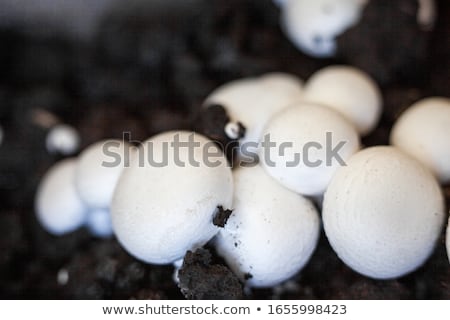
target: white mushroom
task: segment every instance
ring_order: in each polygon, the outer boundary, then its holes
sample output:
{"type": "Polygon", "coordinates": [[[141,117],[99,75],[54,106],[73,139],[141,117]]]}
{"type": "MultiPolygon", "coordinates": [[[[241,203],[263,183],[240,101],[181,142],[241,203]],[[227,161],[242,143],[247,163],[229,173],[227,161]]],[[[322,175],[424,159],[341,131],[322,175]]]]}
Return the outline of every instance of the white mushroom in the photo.
{"type": "Polygon", "coordinates": [[[77,152],[79,148],[80,142],[79,134],[76,129],[69,125],[64,123],[55,115],[49,111],[39,108],[31,110],[30,120],[33,124],[47,131],[46,141],[45,141],[47,150],[49,153],[56,154],[58,153],[65,156],[73,154],[77,152]]]}
{"type": "Polygon", "coordinates": [[[303,88],[304,84],[302,80],[298,77],[294,75],[289,73],[279,72],[272,72],[263,75],[258,78],[258,80],[262,86],[271,92],[278,92],[291,99],[295,101],[299,100],[303,94],[303,88]]]}
{"type": "Polygon", "coordinates": [[[423,264],[432,252],[442,229],[444,220],[444,205],[443,196],[437,181],[420,163],[394,147],[372,147],[355,154],[348,162],[347,166],[339,168],[332,180],[325,194],[322,217],[326,234],[331,245],[339,257],[352,269],[371,278],[387,279],[400,277],[416,269],[423,264]]]}
{"type": "MultiPolygon", "coordinates": [[[[212,92],[206,99],[204,104],[206,107],[216,104],[222,105],[226,109],[227,113],[230,118],[232,123],[236,123],[240,122],[245,128],[245,136],[240,140],[241,150],[245,147],[248,156],[255,156],[258,148],[256,145],[259,142],[263,128],[272,115],[293,103],[301,99],[303,92],[302,85],[302,81],[293,75],[282,73],[270,73],[257,78],[248,78],[236,80],[223,85],[212,92]]],[[[236,136],[232,134],[230,138],[236,136]]]]}
{"type": "Polygon", "coordinates": [[[318,71],[312,75],[305,85],[304,100],[309,102],[318,103],[334,109],[340,113],[356,126],[357,130],[361,135],[365,135],[371,132],[377,124],[381,115],[382,109],[382,98],[380,90],[374,80],[366,73],[354,67],[337,65],[324,68],[318,71]]]}
{"type": "Polygon", "coordinates": [[[337,49],[336,47],[335,38],[351,27],[357,24],[360,18],[362,11],[368,0],[290,0],[284,2],[281,7],[282,13],[281,21],[282,27],[288,37],[297,48],[309,55],[316,57],[329,57],[334,55],[337,49]]]}
{"type": "Polygon", "coordinates": [[[213,224],[213,218],[217,211],[217,207],[231,208],[233,184],[231,171],[223,154],[213,142],[199,134],[183,131],[172,131],[157,135],[144,142],[136,157],[132,159],[130,166],[123,171],[114,194],[111,210],[114,230],[119,241],[130,254],[143,261],[155,264],[168,264],[180,259],[185,255],[186,251],[202,246],[218,233],[219,228],[213,224]]]}
{"type": "Polygon", "coordinates": [[[320,223],[318,214],[311,201],[281,186],[264,172],[260,166],[253,167],[242,167],[234,171],[235,188],[234,193],[234,208],[233,212],[224,228],[220,232],[215,241],[218,253],[224,258],[232,270],[243,279],[248,278],[246,284],[253,287],[268,287],[276,285],[290,278],[300,271],[310,258],[316,246],[318,240],[320,223]]]}
{"type": "Polygon", "coordinates": [[[46,140],[46,144],[47,150],[51,153],[59,153],[63,155],[67,155],[74,154],[79,148],[80,142],[80,138],[78,132],[73,127],[66,124],[59,124],[50,129],[47,135],[46,140]]]}
{"type": "Polygon", "coordinates": [[[423,163],[437,176],[441,183],[446,183],[450,182],[450,99],[441,97],[432,97],[418,101],[406,110],[399,118],[394,125],[391,133],[390,140],[391,144],[403,150],[423,163]]]}
{"type": "Polygon", "coordinates": [[[338,167],[345,165],[345,161],[359,149],[359,137],[354,127],[339,114],[332,109],[318,105],[303,103],[299,103],[276,114],[269,122],[264,130],[262,143],[259,155],[262,165],[269,174],[284,186],[300,194],[311,196],[317,196],[324,192],[332,176],[338,167]]]}
{"type": "Polygon", "coordinates": [[[88,147],[80,154],[76,175],[76,186],[82,200],[91,208],[106,209],[110,207],[111,202],[114,190],[120,175],[125,166],[129,165],[130,157],[133,151],[131,145],[120,140],[105,140],[96,143],[88,147]]]}
{"type": "Polygon", "coordinates": [[[45,175],[41,181],[38,188],[35,201],[37,218],[43,227],[49,232],[55,235],[61,235],[73,231],[81,226],[86,221],[86,208],[76,191],[75,184],[76,159],[66,159],[53,166],[45,175]]]}
{"type": "Polygon", "coordinates": [[[101,238],[107,238],[113,236],[113,231],[111,217],[109,209],[91,209],[87,215],[86,225],[92,235],[101,238]]]}

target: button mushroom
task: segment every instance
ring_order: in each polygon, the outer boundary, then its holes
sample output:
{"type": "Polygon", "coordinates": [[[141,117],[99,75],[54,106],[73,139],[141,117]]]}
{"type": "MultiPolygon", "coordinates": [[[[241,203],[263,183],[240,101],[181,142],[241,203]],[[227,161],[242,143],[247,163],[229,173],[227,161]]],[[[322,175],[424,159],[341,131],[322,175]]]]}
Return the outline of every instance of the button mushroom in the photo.
{"type": "Polygon", "coordinates": [[[148,263],[159,264],[169,264],[181,259],[187,251],[201,246],[208,242],[220,229],[213,224],[213,217],[218,211],[216,207],[231,208],[233,187],[231,170],[224,155],[213,142],[201,135],[185,131],[172,131],[157,135],[144,142],[138,151],[138,155],[131,160],[130,166],[124,169],[114,193],[111,210],[114,231],[119,241],[128,252],[137,258],[148,263]]]}
{"type": "Polygon", "coordinates": [[[382,107],[382,99],[380,90],[375,82],[369,75],[358,69],[350,66],[337,65],[327,67],[316,72],[309,78],[305,86],[304,99],[306,101],[324,105],[336,110],[356,126],[358,132],[362,135],[366,135],[374,129],[378,122],[381,115],[382,107]]]}
{"type": "Polygon", "coordinates": [[[390,140],[391,144],[403,150],[423,163],[437,176],[441,183],[450,183],[450,99],[441,97],[430,97],[417,102],[407,109],[399,118],[394,125],[391,133],[390,140]]]}
{"type": "Polygon", "coordinates": [[[80,154],[76,172],[76,186],[81,198],[90,208],[97,209],[106,209],[110,207],[111,202],[114,190],[120,175],[123,170],[129,163],[132,147],[127,143],[120,140],[105,140],[93,144],[87,148],[80,154]]]}
{"type": "Polygon", "coordinates": [[[42,226],[49,232],[55,235],[60,235],[71,232],[83,225],[85,221],[87,209],[76,191],[75,185],[76,159],[66,159],[53,166],[45,175],[41,181],[38,188],[35,201],[36,211],[37,217],[42,226]]]}
{"type": "Polygon", "coordinates": [[[111,217],[109,209],[91,209],[87,215],[86,222],[86,226],[92,235],[99,238],[107,238],[113,235],[113,231],[111,217]]]}
{"type": "Polygon", "coordinates": [[[234,209],[227,223],[217,237],[215,243],[218,252],[226,261],[232,270],[242,279],[247,279],[246,284],[252,287],[268,287],[276,285],[290,278],[302,269],[308,261],[314,250],[318,240],[320,223],[318,214],[311,201],[281,186],[264,172],[260,166],[253,167],[242,167],[235,170],[233,174],[235,184],[234,197],[234,209]]]}
{"type": "Polygon", "coordinates": [[[46,142],[45,140],[47,151],[52,154],[71,155],[78,151],[80,144],[80,139],[79,134],[75,128],[67,124],[61,122],[61,120],[54,114],[46,110],[38,108],[33,110],[31,113],[31,122],[41,128],[47,131],[46,142]]]}
{"type": "Polygon", "coordinates": [[[333,174],[339,166],[345,165],[345,161],[359,149],[359,137],[354,127],[339,114],[330,108],[307,103],[298,103],[276,114],[268,123],[263,133],[263,140],[259,155],[260,160],[265,170],[282,185],[300,194],[311,196],[317,196],[324,192],[333,174]]]}
{"type": "Polygon", "coordinates": [[[352,156],[346,166],[337,170],[325,194],[322,215],[325,232],[332,247],[339,257],[352,269],[366,276],[377,279],[387,279],[400,277],[420,267],[432,253],[443,226],[444,218],[444,205],[443,196],[438,183],[428,170],[415,160],[394,147],[381,146],[366,149],[352,156]]]}
{"type": "Polygon", "coordinates": [[[282,27],[287,36],[297,48],[305,53],[314,57],[329,57],[334,55],[337,49],[336,47],[335,38],[351,27],[357,24],[360,18],[361,13],[368,0],[288,0],[281,2],[281,21],[282,27]]]}
{"type": "MultiPolygon", "coordinates": [[[[256,155],[258,147],[255,145],[259,142],[263,128],[272,115],[293,103],[301,99],[303,92],[302,81],[294,75],[283,73],[271,73],[255,78],[248,78],[236,80],[223,85],[212,92],[206,99],[204,104],[206,107],[216,105],[222,105],[225,109],[232,122],[242,124],[245,129],[245,135],[239,140],[241,146],[245,146],[246,156],[251,157],[256,155]]],[[[231,128],[227,128],[227,133],[232,140],[237,136],[231,128]]]]}

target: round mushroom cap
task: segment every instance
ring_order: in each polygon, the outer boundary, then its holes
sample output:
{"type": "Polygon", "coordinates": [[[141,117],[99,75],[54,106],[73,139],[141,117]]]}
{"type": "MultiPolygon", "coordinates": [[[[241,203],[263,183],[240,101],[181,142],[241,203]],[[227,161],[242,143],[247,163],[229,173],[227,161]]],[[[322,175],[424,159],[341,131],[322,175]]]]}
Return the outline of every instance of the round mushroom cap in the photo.
{"type": "Polygon", "coordinates": [[[431,97],[419,101],[414,104],[403,113],[395,123],[391,132],[390,140],[391,144],[401,149],[421,162],[430,169],[443,184],[450,182],[450,99],[441,97],[431,97]]]}
{"type": "Polygon", "coordinates": [[[337,65],[324,68],[313,74],[307,82],[305,86],[304,99],[309,102],[321,104],[329,107],[339,112],[348,120],[356,126],[358,132],[362,135],[366,135],[372,131],[376,126],[380,118],[382,110],[382,95],[375,81],[366,73],[354,67],[337,65]]]}
{"type": "Polygon", "coordinates": [[[111,203],[114,190],[120,175],[125,166],[129,165],[131,155],[133,151],[133,147],[126,142],[119,140],[103,140],[92,145],[87,148],[80,154],[76,175],[76,186],[81,198],[90,208],[105,209],[109,208],[111,203]]]}
{"type": "Polygon", "coordinates": [[[86,225],[92,235],[96,237],[103,238],[107,238],[113,236],[113,231],[110,210],[108,209],[94,209],[89,211],[87,218],[86,225]]]}
{"type": "Polygon", "coordinates": [[[41,225],[50,233],[56,235],[60,235],[71,232],[82,226],[85,222],[86,218],[86,208],[79,196],[75,187],[75,174],[77,163],[75,159],[66,159],[54,165],[45,175],[39,184],[36,196],[35,203],[37,218],[41,225]]]}
{"type": "Polygon", "coordinates": [[[233,171],[235,185],[234,196],[234,210],[227,223],[217,236],[215,243],[218,252],[226,261],[232,270],[243,279],[248,278],[246,283],[253,287],[270,287],[278,284],[290,278],[300,271],[309,260],[318,242],[320,225],[319,215],[311,201],[281,186],[264,172],[260,166],[253,167],[241,167],[233,171]]]}
{"type": "Polygon", "coordinates": [[[278,92],[288,97],[292,97],[292,100],[296,101],[300,99],[303,95],[303,89],[304,83],[300,78],[295,75],[289,73],[279,72],[271,72],[263,75],[258,78],[258,80],[263,87],[272,92],[278,92]]]}
{"type": "Polygon", "coordinates": [[[259,155],[260,161],[266,172],[281,184],[289,189],[301,194],[311,196],[316,196],[323,193],[337,168],[344,165],[346,160],[359,149],[359,137],[354,127],[338,113],[331,109],[323,106],[306,103],[298,103],[276,114],[268,123],[264,131],[262,145],[259,155]]]}
{"type": "Polygon", "coordinates": [[[78,151],[80,143],[80,138],[78,133],[75,128],[69,125],[63,124],[59,124],[51,128],[46,137],[46,147],[49,153],[59,153],[62,155],[70,155],[78,151]]]}
{"type": "Polygon", "coordinates": [[[322,216],[325,232],[332,247],[342,261],[354,270],[366,276],[377,279],[388,279],[400,277],[420,267],[432,253],[443,226],[444,218],[444,199],[440,188],[436,180],[424,166],[396,148],[383,146],[368,148],[356,154],[348,161],[347,166],[339,168],[335,174],[325,194],[322,216]]]}
{"type": "Polygon", "coordinates": [[[206,107],[217,104],[222,105],[226,110],[228,115],[233,122],[240,122],[245,128],[245,135],[240,141],[241,149],[245,146],[246,150],[256,156],[258,148],[256,145],[260,140],[262,131],[265,125],[272,115],[301,99],[303,94],[302,81],[294,75],[283,73],[270,73],[257,78],[248,78],[236,80],[223,85],[214,90],[207,98],[205,102],[206,107]]]}
{"type": "Polygon", "coordinates": [[[359,22],[362,10],[367,2],[367,0],[294,0],[292,1],[285,1],[281,8],[282,12],[281,23],[283,29],[289,39],[298,49],[311,56],[321,58],[333,56],[337,52],[335,38],[346,30],[359,22]]]}
{"type": "Polygon", "coordinates": [[[157,135],[144,142],[138,151],[138,155],[132,159],[130,166],[123,171],[114,194],[111,210],[114,231],[119,241],[130,254],[143,261],[155,264],[168,264],[180,259],[185,255],[186,251],[194,249],[207,243],[220,229],[213,224],[213,218],[217,211],[217,207],[231,208],[233,187],[231,170],[224,155],[212,141],[199,134],[185,131],[172,131],[157,135]]]}

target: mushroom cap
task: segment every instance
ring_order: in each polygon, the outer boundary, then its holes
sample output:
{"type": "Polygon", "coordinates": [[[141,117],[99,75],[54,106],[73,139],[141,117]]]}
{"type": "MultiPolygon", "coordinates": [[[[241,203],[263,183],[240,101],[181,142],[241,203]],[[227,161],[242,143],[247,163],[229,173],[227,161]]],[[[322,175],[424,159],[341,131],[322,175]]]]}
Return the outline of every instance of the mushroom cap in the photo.
{"type": "MultiPolygon", "coordinates": [[[[219,87],[215,90],[205,99],[205,107],[216,104],[224,106],[231,121],[242,123],[246,130],[245,135],[240,141],[241,146],[249,142],[254,143],[258,143],[260,139],[263,128],[272,115],[301,99],[303,94],[302,81],[294,75],[283,73],[270,73],[260,77],[235,80],[225,84],[219,87]]],[[[249,151],[256,153],[258,148],[247,145],[249,151]]]]}
{"type": "Polygon", "coordinates": [[[65,124],[59,124],[51,128],[47,135],[46,140],[46,147],[49,153],[59,153],[63,155],[69,155],[75,153],[79,148],[80,142],[80,138],[78,133],[75,128],[69,125],[65,124]]]}
{"type": "Polygon", "coordinates": [[[361,135],[365,135],[371,132],[377,124],[380,118],[382,110],[382,95],[375,81],[366,73],[354,67],[339,65],[325,67],[315,73],[310,77],[305,86],[304,99],[309,102],[318,103],[336,110],[356,126],[357,130],[361,135]]]}
{"type": "Polygon", "coordinates": [[[325,232],[331,245],[341,260],[354,270],[369,277],[379,279],[387,279],[400,277],[414,270],[423,264],[432,252],[442,229],[444,220],[444,199],[438,183],[426,168],[408,155],[393,147],[380,146],[368,148],[356,154],[348,161],[347,166],[339,168],[335,174],[325,194],[322,216],[325,232]]]}
{"type": "Polygon", "coordinates": [[[430,97],[417,102],[407,109],[397,120],[392,129],[390,139],[391,144],[401,149],[421,162],[429,168],[443,184],[450,182],[450,99],[441,97],[430,97]]]}
{"type": "Polygon", "coordinates": [[[303,90],[304,82],[300,78],[295,75],[289,73],[281,72],[271,72],[262,75],[257,79],[263,87],[272,92],[278,92],[288,97],[292,97],[295,101],[301,98],[303,94],[303,90]]]}
{"type": "Polygon", "coordinates": [[[276,114],[267,124],[263,134],[264,139],[269,138],[274,147],[261,147],[259,156],[260,161],[266,172],[284,186],[300,194],[311,196],[317,196],[324,192],[333,174],[339,166],[343,165],[333,157],[331,149],[338,149],[338,155],[344,162],[359,149],[359,137],[354,127],[338,113],[331,109],[323,106],[307,103],[298,103],[276,114]],[[343,145],[340,149],[339,145],[343,145]]]}
{"type": "Polygon", "coordinates": [[[367,0],[294,0],[292,1],[284,1],[281,7],[282,12],[281,21],[282,27],[287,36],[297,48],[305,53],[314,57],[329,57],[334,55],[337,49],[336,47],[335,38],[349,28],[354,25],[359,21],[362,10],[367,2],[367,0]]]}
{"type": "Polygon", "coordinates": [[[218,252],[226,261],[234,272],[243,279],[248,275],[252,275],[246,282],[251,287],[269,287],[280,283],[290,278],[302,269],[309,260],[318,242],[320,225],[319,215],[311,201],[281,186],[264,172],[260,166],[241,167],[233,171],[233,175],[235,184],[233,212],[224,228],[219,232],[215,242],[218,252]]]}
{"type": "Polygon", "coordinates": [[[40,183],[36,194],[35,205],[38,220],[43,227],[50,233],[56,235],[60,235],[71,232],[80,227],[85,222],[87,209],[77,193],[75,186],[75,175],[77,163],[75,159],[67,159],[57,163],[45,174],[40,183]]]}
{"type": "Polygon", "coordinates": [[[212,141],[199,134],[185,131],[169,131],[155,136],[144,142],[138,151],[139,155],[133,158],[129,167],[123,171],[114,194],[111,210],[114,231],[119,241],[130,254],[143,261],[155,264],[168,264],[182,258],[187,251],[203,245],[211,239],[220,230],[212,222],[218,206],[231,209],[233,187],[231,170],[222,152],[212,141]],[[174,147],[177,138],[183,143],[189,143],[190,147],[174,147]],[[193,143],[198,144],[194,149],[193,143]],[[188,142],[191,138],[192,144],[188,142]]]}
{"type": "Polygon", "coordinates": [[[131,145],[120,140],[104,140],[93,144],[87,148],[80,154],[76,174],[76,186],[82,200],[91,208],[106,209],[110,207],[111,202],[114,190],[120,175],[124,168],[128,164],[133,151],[131,145]]]}
{"type": "Polygon", "coordinates": [[[113,236],[113,231],[110,210],[108,209],[93,209],[88,212],[87,216],[86,225],[92,235],[96,237],[103,238],[107,238],[113,236]]]}

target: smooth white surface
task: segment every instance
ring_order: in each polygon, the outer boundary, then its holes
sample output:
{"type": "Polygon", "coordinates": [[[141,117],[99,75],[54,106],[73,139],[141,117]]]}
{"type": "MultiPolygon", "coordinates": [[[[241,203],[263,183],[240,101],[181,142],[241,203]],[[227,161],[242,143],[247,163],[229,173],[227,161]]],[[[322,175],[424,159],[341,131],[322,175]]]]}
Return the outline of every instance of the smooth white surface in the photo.
{"type": "Polygon", "coordinates": [[[251,278],[246,281],[247,285],[254,287],[268,287],[276,285],[294,276],[308,261],[317,244],[320,223],[318,214],[311,201],[281,186],[264,172],[260,166],[235,169],[233,175],[235,184],[233,208],[233,212],[224,228],[220,232],[215,241],[218,253],[223,256],[232,270],[244,280],[245,274],[251,274],[251,278]]]}
{"type": "Polygon", "coordinates": [[[87,217],[86,225],[92,235],[101,238],[107,238],[113,236],[113,231],[110,211],[107,209],[93,209],[88,212],[87,217]]]}
{"type": "Polygon", "coordinates": [[[80,137],[76,129],[69,125],[63,124],[59,124],[51,128],[48,133],[46,139],[46,148],[49,153],[58,153],[64,155],[69,155],[73,154],[78,151],[80,143],[80,137]]]}
{"type": "MultiPolygon", "coordinates": [[[[226,110],[228,115],[233,122],[241,122],[246,130],[245,136],[240,141],[241,146],[250,143],[258,143],[261,137],[262,130],[267,122],[274,114],[301,99],[303,94],[302,81],[293,75],[282,73],[270,73],[260,77],[240,79],[224,84],[213,91],[207,98],[204,104],[207,108],[208,105],[217,104],[223,105],[226,110]]],[[[246,149],[256,155],[258,147],[247,145],[246,149]]]]}
{"type": "Polygon", "coordinates": [[[114,190],[120,175],[127,164],[133,152],[133,148],[127,143],[120,140],[102,140],[88,147],[80,155],[76,175],[76,186],[82,200],[91,208],[100,208],[105,209],[110,207],[111,202],[114,190]]]}
{"type": "Polygon", "coordinates": [[[432,253],[443,226],[444,218],[444,198],[437,182],[427,169],[414,159],[393,147],[372,147],[359,152],[348,161],[348,166],[338,169],[325,194],[322,216],[325,232],[332,247],[339,257],[352,269],[371,278],[387,279],[400,277],[420,267],[432,253]]]}
{"type": "Polygon", "coordinates": [[[365,135],[371,132],[376,126],[380,118],[382,111],[382,96],[377,84],[368,74],[354,67],[340,65],[336,65],[321,69],[312,75],[308,80],[305,86],[304,100],[309,102],[318,103],[331,108],[339,112],[348,120],[355,125],[358,131],[361,135],[365,135]]]}
{"type": "Polygon", "coordinates": [[[327,151],[327,132],[331,133],[331,139],[329,143],[333,149],[343,142],[344,146],[340,149],[339,154],[344,161],[359,149],[359,137],[354,127],[339,114],[333,110],[323,106],[305,103],[299,103],[276,114],[269,122],[263,132],[263,136],[270,135],[270,141],[276,144],[271,148],[261,148],[259,158],[262,165],[269,174],[285,187],[303,195],[316,196],[324,192],[333,174],[340,165],[336,158],[327,164],[327,155],[332,154],[327,151]],[[311,142],[318,145],[305,151],[303,147],[311,142]],[[292,147],[280,149],[283,143],[291,143],[292,147]],[[296,160],[297,155],[300,161],[294,165],[288,165],[296,160]],[[320,161],[321,165],[311,165],[307,162],[314,163],[320,161]]]}
{"type": "Polygon", "coordinates": [[[77,163],[75,159],[66,159],[56,164],[45,174],[40,183],[36,194],[35,205],[37,217],[42,226],[50,233],[57,235],[61,235],[73,231],[81,226],[86,221],[86,208],[76,191],[75,184],[75,171],[77,163]]]}
{"type": "Polygon", "coordinates": [[[417,102],[410,107],[401,115],[392,128],[390,140],[392,144],[419,160],[429,168],[443,184],[450,182],[450,99],[442,97],[430,97],[417,102]]]}
{"type": "Polygon", "coordinates": [[[281,8],[282,11],[281,22],[282,27],[287,36],[296,47],[305,53],[314,57],[329,57],[334,55],[337,49],[336,47],[335,38],[349,28],[356,24],[359,20],[363,9],[368,0],[292,0],[285,1],[281,8]]]}
{"type": "Polygon", "coordinates": [[[226,159],[216,145],[206,138],[194,133],[193,140],[201,145],[190,152],[193,159],[199,163],[198,167],[190,163],[188,148],[180,148],[179,159],[185,164],[184,168],[175,164],[174,149],[170,145],[178,133],[180,141],[186,142],[193,133],[184,131],[172,131],[157,135],[146,141],[140,151],[145,157],[141,167],[139,156],[133,159],[130,167],[125,169],[119,180],[112,203],[112,213],[113,227],[118,240],[130,254],[143,261],[155,264],[168,264],[180,259],[184,256],[187,250],[191,250],[203,245],[211,239],[219,230],[212,222],[217,206],[222,205],[225,209],[231,208],[233,187],[231,170],[228,166],[226,159]],[[210,152],[218,155],[207,159],[211,162],[217,162],[218,166],[214,167],[208,166],[205,161],[205,145],[210,152]],[[160,164],[163,158],[167,158],[167,166],[158,167],[149,164],[149,150],[153,150],[151,159],[160,164]]]}

